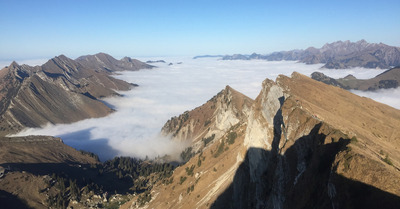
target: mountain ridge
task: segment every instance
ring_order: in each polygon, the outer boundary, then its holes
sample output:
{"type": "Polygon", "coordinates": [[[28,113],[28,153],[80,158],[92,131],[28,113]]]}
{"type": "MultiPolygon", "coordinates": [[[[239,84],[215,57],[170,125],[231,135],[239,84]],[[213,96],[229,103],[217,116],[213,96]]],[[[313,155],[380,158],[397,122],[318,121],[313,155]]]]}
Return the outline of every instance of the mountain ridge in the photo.
{"type": "Polygon", "coordinates": [[[88,68],[91,68],[108,72],[121,71],[134,71],[140,69],[150,69],[154,67],[154,66],[149,65],[140,61],[136,59],[133,59],[129,57],[125,57],[120,60],[118,60],[107,54],[102,52],[94,55],[87,55],[78,57],[78,58],[74,60],[88,68]]]}
{"type": "Polygon", "coordinates": [[[344,41],[337,41],[332,43],[328,43],[318,49],[313,47],[310,47],[304,50],[297,50],[274,52],[267,55],[263,55],[254,53],[250,55],[243,55],[239,54],[231,55],[227,55],[222,58],[224,60],[234,60],[241,59],[245,60],[256,59],[261,59],[271,61],[280,61],[284,60],[293,61],[297,61],[308,64],[315,64],[322,63],[325,65],[321,68],[336,69],[340,69],[356,67],[375,68],[387,69],[391,67],[400,65],[400,48],[398,47],[391,46],[381,43],[378,44],[374,43],[369,43],[364,40],[361,40],[356,42],[344,41]]]}
{"type": "Polygon", "coordinates": [[[343,78],[336,79],[330,78],[332,77],[327,76],[320,72],[315,72],[311,74],[311,78],[315,80],[320,81],[326,84],[336,86],[345,89],[349,90],[350,89],[366,91],[374,91],[380,89],[398,88],[400,84],[400,67],[396,67],[388,70],[378,75],[373,78],[367,79],[358,79],[352,75],[349,75],[343,78]]]}
{"type": "Polygon", "coordinates": [[[5,135],[11,133],[15,133],[26,127],[39,127],[47,123],[69,123],[88,118],[105,116],[114,111],[100,101],[101,98],[114,95],[119,95],[116,91],[128,90],[136,85],[111,77],[113,73],[124,70],[138,70],[143,67],[148,69],[154,67],[136,60],[125,58],[119,61],[106,54],[100,54],[86,56],[86,60],[82,62],[82,58],[75,60],[70,59],[64,55],[57,56],[51,59],[42,65],[33,67],[26,65],[19,65],[15,62],[12,62],[9,67],[3,68],[0,72],[0,135],[5,135]],[[95,58],[100,55],[98,59],[95,58]]]}

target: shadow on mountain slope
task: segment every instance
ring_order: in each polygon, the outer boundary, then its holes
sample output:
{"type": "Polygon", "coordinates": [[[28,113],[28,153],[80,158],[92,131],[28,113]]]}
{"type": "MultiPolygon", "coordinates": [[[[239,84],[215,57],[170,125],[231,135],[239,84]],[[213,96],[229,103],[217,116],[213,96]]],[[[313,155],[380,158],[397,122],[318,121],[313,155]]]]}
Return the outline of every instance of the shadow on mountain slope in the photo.
{"type": "Polygon", "coordinates": [[[86,129],[61,135],[57,135],[57,137],[61,137],[65,144],[66,144],[79,150],[83,150],[95,153],[98,155],[101,161],[105,161],[113,158],[119,154],[117,150],[113,149],[108,143],[109,139],[91,139],[91,130],[94,128],[89,128],[87,129],[86,129]]]}
{"type": "Polygon", "coordinates": [[[4,208],[23,209],[28,209],[32,208],[28,206],[25,201],[24,201],[20,199],[16,196],[12,194],[2,190],[0,190],[0,208],[4,208]]]}
{"type": "MultiPolygon", "coordinates": [[[[334,164],[336,154],[345,149],[350,140],[341,137],[332,141],[325,134],[321,133],[322,124],[317,124],[311,131],[309,135],[299,138],[283,155],[279,149],[279,143],[280,137],[274,137],[272,144],[272,150],[268,151],[258,148],[252,148],[248,149],[245,159],[239,167],[234,177],[233,182],[216,200],[211,206],[212,209],[227,208],[327,208],[397,208],[400,204],[400,197],[381,190],[372,186],[343,177],[335,172],[337,165],[334,164]],[[254,157],[262,155],[262,159],[254,157]],[[261,171],[256,169],[260,168],[266,168],[261,171]]],[[[281,130],[279,114],[274,119],[274,126],[280,128],[275,128],[275,135],[280,136],[281,130]]]]}
{"type": "Polygon", "coordinates": [[[130,191],[130,187],[132,186],[132,178],[119,178],[115,172],[108,171],[100,165],[79,164],[72,162],[70,163],[5,163],[0,165],[4,167],[10,168],[11,171],[17,171],[30,173],[36,176],[40,176],[56,174],[57,176],[62,177],[67,179],[76,180],[77,184],[81,187],[88,185],[93,183],[103,190],[112,193],[116,192],[120,194],[123,194],[130,191]]]}

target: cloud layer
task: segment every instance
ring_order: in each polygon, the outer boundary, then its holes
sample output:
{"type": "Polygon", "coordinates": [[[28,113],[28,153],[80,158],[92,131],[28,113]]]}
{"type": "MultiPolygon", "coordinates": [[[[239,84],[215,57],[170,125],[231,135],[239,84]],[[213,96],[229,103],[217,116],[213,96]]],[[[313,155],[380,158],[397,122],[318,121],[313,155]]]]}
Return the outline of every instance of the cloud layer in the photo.
{"type": "MultiPolygon", "coordinates": [[[[151,158],[168,154],[178,154],[185,146],[160,136],[159,132],[166,121],[172,117],[201,105],[211,98],[228,85],[252,98],[256,97],[261,89],[261,83],[265,78],[274,79],[280,74],[290,75],[294,71],[309,75],[316,70],[336,78],[342,77],[351,74],[359,78],[370,78],[382,72],[382,70],[359,69],[343,70],[320,70],[321,65],[307,65],[300,63],[283,61],[277,62],[271,62],[259,60],[245,61],[241,60],[233,61],[224,61],[211,58],[204,59],[174,58],[168,58],[168,62],[175,63],[170,66],[161,62],[156,69],[133,72],[126,72],[115,77],[140,85],[131,91],[119,92],[125,96],[108,98],[104,100],[114,106],[117,111],[107,117],[96,119],[88,119],[72,124],[48,125],[40,129],[26,129],[18,135],[52,135],[61,137],[65,143],[78,149],[83,149],[91,151],[99,155],[102,160],[106,160],[118,155],[130,156],[143,158],[147,156],[151,158]]],[[[399,104],[398,100],[391,100],[396,96],[400,99],[400,90],[395,90],[383,102],[395,102],[399,104]]]]}
{"type": "Polygon", "coordinates": [[[390,89],[382,89],[375,91],[367,91],[351,90],[351,92],[360,96],[371,98],[378,102],[386,104],[398,109],[400,109],[400,88],[392,89],[394,88],[390,89]]]}

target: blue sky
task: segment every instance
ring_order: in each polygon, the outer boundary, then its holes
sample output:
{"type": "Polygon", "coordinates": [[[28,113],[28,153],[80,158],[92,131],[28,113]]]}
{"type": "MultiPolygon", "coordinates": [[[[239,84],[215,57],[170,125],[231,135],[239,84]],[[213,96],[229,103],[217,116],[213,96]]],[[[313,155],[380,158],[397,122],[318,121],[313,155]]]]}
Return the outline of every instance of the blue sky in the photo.
{"type": "Polygon", "coordinates": [[[340,1],[284,1],[250,0],[234,1],[185,0],[157,1],[153,0],[127,1],[72,0],[62,1],[0,0],[0,60],[48,58],[63,54],[73,58],[82,55],[104,52],[117,57],[128,56],[138,57],[143,56],[178,56],[187,55],[249,53],[255,52],[264,54],[275,51],[297,49],[304,49],[310,46],[320,47],[324,44],[340,40],[357,41],[361,39],[377,43],[381,42],[400,47],[400,1],[394,0],[372,1],[368,0],[340,1]]]}

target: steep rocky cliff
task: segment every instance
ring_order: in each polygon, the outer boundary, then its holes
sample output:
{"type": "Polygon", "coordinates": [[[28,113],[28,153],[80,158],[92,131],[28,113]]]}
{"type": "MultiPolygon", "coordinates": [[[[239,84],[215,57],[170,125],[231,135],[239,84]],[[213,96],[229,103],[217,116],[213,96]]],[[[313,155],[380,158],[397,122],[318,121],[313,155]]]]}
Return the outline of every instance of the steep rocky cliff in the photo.
{"type": "Polygon", "coordinates": [[[166,136],[169,135],[175,140],[191,144],[196,152],[205,146],[215,138],[219,138],[223,135],[232,127],[246,120],[253,102],[253,100],[228,86],[203,105],[191,111],[187,111],[178,117],[174,117],[167,121],[162,130],[162,134],[166,136]]]}
{"type": "MultiPolygon", "coordinates": [[[[216,111],[203,117],[226,118],[222,121],[232,121],[219,132],[204,146],[194,149],[196,154],[186,163],[176,169],[168,184],[159,183],[153,187],[150,203],[139,204],[135,198],[123,207],[128,208],[142,207],[147,208],[396,208],[400,203],[400,189],[399,185],[400,173],[400,130],[400,111],[366,98],[362,98],[344,90],[324,84],[294,72],[291,77],[279,76],[275,82],[268,79],[264,81],[262,90],[250,109],[246,109],[240,119],[234,114],[226,114],[227,111],[216,111]]],[[[163,129],[164,133],[171,133],[175,139],[193,140],[192,147],[198,147],[195,142],[207,135],[200,131],[187,135],[187,130],[169,121],[163,129]]],[[[187,121],[198,120],[191,111],[178,118],[186,118],[182,124],[191,124],[187,121]]],[[[218,120],[210,120],[209,127],[217,127],[218,120]]],[[[221,100],[221,107],[233,102],[229,100],[221,100]]],[[[221,93],[215,98],[222,98],[221,93]]]]}
{"type": "MultiPolygon", "coordinates": [[[[107,67],[108,71],[102,70],[96,67],[105,62],[101,59],[89,59],[83,64],[61,55],[50,60],[41,66],[32,67],[25,65],[19,65],[15,62],[0,71],[0,135],[4,135],[8,133],[14,133],[26,127],[38,127],[47,123],[69,123],[88,118],[105,116],[113,111],[99,100],[100,98],[113,95],[118,95],[117,90],[129,90],[133,85],[121,80],[113,78],[111,72],[127,69],[136,70],[140,67],[152,67],[144,63],[130,66],[128,61],[122,61],[116,62],[119,66],[125,63],[124,68],[111,65],[107,67]]],[[[101,54],[105,57],[115,59],[108,55],[101,54]]]]}

